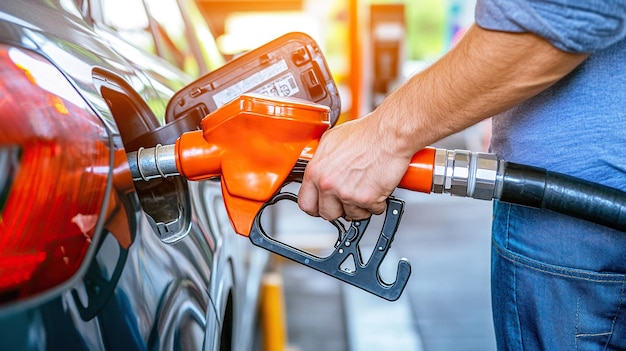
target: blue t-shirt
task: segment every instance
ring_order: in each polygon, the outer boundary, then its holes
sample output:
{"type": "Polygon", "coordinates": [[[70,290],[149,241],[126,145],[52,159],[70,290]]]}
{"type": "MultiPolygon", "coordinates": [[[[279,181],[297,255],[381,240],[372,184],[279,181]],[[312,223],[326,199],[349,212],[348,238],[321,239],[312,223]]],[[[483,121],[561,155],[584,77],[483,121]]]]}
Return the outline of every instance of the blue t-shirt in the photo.
{"type": "MultiPolygon", "coordinates": [[[[476,8],[476,22],[481,28],[513,32],[532,32],[542,36],[558,48],[568,52],[591,53],[590,57],[570,74],[547,90],[492,119],[492,131],[491,150],[503,160],[540,167],[626,190],[626,39],[626,1],[606,0],[478,0],[476,8]]],[[[570,262],[574,267],[580,254],[608,255],[605,260],[598,260],[597,267],[584,267],[599,270],[612,270],[618,266],[626,269],[624,255],[626,244],[615,232],[604,227],[545,211],[519,207],[495,206],[494,220],[505,220],[510,222],[509,230],[515,230],[520,237],[534,237],[526,245],[537,245],[538,258],[547,261],[570,262]],[[619,249],[607,252],[610,245],[620,245],[619,249]]]]}

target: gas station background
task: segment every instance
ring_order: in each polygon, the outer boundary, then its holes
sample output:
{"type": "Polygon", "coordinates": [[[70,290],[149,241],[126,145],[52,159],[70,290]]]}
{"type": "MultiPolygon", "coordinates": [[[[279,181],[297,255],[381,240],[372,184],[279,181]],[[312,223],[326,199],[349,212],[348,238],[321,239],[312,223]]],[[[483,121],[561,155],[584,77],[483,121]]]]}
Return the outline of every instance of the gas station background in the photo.
{"type": "Polygon", "coordinates": [[[417,0],[409,1],[369,0],[285,0],[265,1],[243,0],[238,1],[198,0],[197,4],[208,22],[216,38],[217,46],[227,59],[260,46],[287,32],[300,31],[312,36],[322,48],[335,80],[341,89],[343,120],[359,117],[374,108],[389,90],[406,77],[422,69],[429,63],[446,52],[472,22],[475,0],[417,0]]]}

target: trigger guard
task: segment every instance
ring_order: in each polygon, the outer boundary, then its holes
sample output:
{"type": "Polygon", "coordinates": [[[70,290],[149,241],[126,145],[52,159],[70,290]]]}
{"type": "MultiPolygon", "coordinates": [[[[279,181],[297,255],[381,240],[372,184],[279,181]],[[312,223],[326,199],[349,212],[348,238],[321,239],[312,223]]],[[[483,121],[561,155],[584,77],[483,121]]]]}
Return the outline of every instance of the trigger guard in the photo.
{"type": "Polygon", "coordinates": [[[403,212],[404,202],[390,197],[387,201],[387,209],[382,229],[375,247],[367,262],[362,262],[359,245],[370,219],[352,222],[348,231],[339,220],[329,221],[339,230],[340,238],[333,252],[328,257],[319,257],[274,239],[265,232],[261,225],[261,216],[266,208],[284,200],[289,200],[297,202],[297,195],[289,192],[280,192],[262,206],[255,218],[249,237],[252,243],[269,251],[309,267],[390,301],[395,301],[400,297],[407,283],[411,273],[411,267],[409,261],[405,259],[398,260],[396,279],[393,283],[384,282],[380,275],[379,268],[391,245],[403,212]],[[345,271],[340,267],[350,257],[355,260],[355,271],[345,271]]]}
{"type": "MultiPolygon", "coordinates": [[[[260,219],[265,208],[275,205],[279,202],[285,200],[289,200],[297,203],[298,199],[297,195],[293,193],[289,192],[280,192],[275,195],[262,206],[257,215],[255,219],[253,227],[256,226],[258,220],[258,225],[263,234],[269,237],[263,229],[261,225],[260,219]]],[[[338,230],[338,234],[340,239],[346,234],[346,230],[344,225],[338,220],[328,221],[338,230]]]]}

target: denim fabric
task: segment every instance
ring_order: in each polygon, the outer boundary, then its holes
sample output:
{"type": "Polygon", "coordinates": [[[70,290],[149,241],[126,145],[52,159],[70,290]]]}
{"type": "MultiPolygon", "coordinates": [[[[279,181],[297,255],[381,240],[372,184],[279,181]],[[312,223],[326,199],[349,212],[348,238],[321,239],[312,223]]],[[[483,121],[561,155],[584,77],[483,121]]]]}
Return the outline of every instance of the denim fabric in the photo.
{"type": "Polygon", "coordinates": [[[594,224],[559,215],[547,214],[552,220],[548,222],[542,221],[545,213],[539,210],[495,202],[494,207],[492,262],[492,303],[497,342],[499,350],[626,350],[626,271],[623,252],[626,247],[626,234],[611,230],[606,231],[594,224]],[[541,221],[546,223],[543,229],[530,234],[524,229],[527,222],[541,221]],[[587,245],[594,240],[604,242],[608,260],[597,245],[587,245]],[[592,235],[586,235],[585,228],[604,233],[600,241],[592,235]],[[572,224],[580,225],[580,231],[562,231],[560,224],[567,228],[572,224]],[[614,261],[611,267],[602,268],[607,261],[614,261]]]}
{"type": "MultiPolygon", "coordinates": [[[[626,350],[626,307],[624,295],[624,283],[626,271],[626,234],[597,225],[546,211],[499,203],[494,207],[492,287],[494,322],[499,350],[626,350]]],[[[493,118],[491,149],[503,160],[536,166],[626,190],[626,53],[626,41],[622,41],[592,56],[573,72],[555,85],[537,96],[493,118]]]]}
{"type": "MultiPolygon", "coordinates": [[[[530,31],[542,36],[563,50],[593,53],[586,61],[558,83],[536,96],[493,118],[491,150],[504,160],[543,168],[626,190],[626,56],[626,0],[477,0],[476,21],[483,28],[515,32],[530,31]]],[[[499,350],[626,350],[626,234],[584,221],[546,211],[496,202],[494,206],[492,272],[493,315],[499,350]]]]}
{"type": "MultiPolygon", "coordinates": [[[[584,221],[546,211],[499,203],[494,206],[492,281],[493,311],[498,347],[502,350],[626,350],[626,306],[624,292],[626,268],[626,234],[584,221]]],[[[503,160],[540,167],[626,190],[626,65],[626,40],[590,57],[570,75],[540,95],[494,118],[491,149],[503,160]]]]}

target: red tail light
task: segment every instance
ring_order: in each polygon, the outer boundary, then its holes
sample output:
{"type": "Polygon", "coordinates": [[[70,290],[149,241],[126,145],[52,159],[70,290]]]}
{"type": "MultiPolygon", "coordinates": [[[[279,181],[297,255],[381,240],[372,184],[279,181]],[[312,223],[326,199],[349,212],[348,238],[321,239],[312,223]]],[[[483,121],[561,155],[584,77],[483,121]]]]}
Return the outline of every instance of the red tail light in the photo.
{"type": "Polygon", "coordinates": [[[0,302],[5,302],[43,292],[68,280],[79,268],[90,245],[104,201],[111,157],[106,129],[62,74],[50,63],[37,55],[15,48],[0,46],[0,302]]]}

